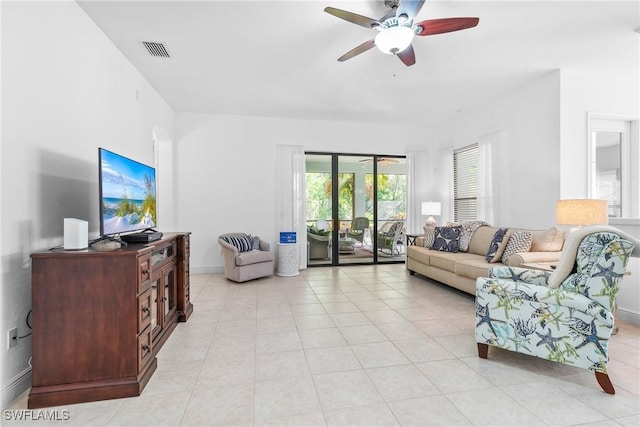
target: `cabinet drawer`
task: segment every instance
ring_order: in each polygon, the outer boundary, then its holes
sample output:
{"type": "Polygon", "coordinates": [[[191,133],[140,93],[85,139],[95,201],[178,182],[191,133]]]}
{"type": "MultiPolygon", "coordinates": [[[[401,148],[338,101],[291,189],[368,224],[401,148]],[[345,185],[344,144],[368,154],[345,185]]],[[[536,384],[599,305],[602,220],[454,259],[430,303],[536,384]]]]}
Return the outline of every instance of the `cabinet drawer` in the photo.
{"type": "Polygon", "coordinates": [[[139,335],[146,327],[150,325],[151,321],[152,299],[152,293],[150,288],[142,294],[142,295],[138,297],[138,317],[137,324],[138,326],[137,331],[139,335]]]}
{"type": "Polygon", "coordinates": [[[139,267],[138,270],[138,293],[142,293],[150,288],[151,268],[151,256],[149,253],[138,258],[139,267]]]}
{"type": "Polygon", "coordinates": [[[140,372],[145,365],[152,359],[152,340],[151,329],[149,326],[138,338],[138,372],[140,372]]]}

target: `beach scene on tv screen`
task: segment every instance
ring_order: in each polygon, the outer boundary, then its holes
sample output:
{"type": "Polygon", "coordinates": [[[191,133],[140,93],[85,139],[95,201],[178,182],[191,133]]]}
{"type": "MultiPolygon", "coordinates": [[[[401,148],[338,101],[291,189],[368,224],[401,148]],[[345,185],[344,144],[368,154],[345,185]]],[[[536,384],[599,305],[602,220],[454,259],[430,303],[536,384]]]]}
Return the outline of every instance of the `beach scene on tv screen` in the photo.
{"type": "Polygon", "coordinates": [[[107,151],[103,150],[101,155],[102,193],[102,204],[103,234],[114,234],[156,227],[156,202],[155,169],[107,151]]]}

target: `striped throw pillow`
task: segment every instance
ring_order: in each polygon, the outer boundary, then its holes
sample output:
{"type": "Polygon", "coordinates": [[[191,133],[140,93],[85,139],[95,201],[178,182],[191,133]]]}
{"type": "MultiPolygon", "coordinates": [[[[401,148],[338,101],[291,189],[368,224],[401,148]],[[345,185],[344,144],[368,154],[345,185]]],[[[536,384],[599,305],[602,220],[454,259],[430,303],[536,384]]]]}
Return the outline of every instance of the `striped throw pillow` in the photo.
{"type": "Polygon", "coordinates": [[[244,252],[252,250],[253,246],[253,236],[249,235],[238,237],[231,237],[229,236],[223,237],[223,240],[237,248],[239,252],[244,252]]]}

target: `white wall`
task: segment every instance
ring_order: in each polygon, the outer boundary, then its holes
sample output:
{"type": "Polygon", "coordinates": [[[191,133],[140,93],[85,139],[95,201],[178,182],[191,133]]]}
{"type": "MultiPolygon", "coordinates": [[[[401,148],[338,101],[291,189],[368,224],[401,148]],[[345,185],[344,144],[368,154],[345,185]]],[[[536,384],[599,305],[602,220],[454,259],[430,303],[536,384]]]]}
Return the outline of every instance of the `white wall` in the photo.
{"type": "Polygon", "coordinates": [[[274,244],[276,240],[276,145],[302,145],[306,151],[353,153],[405,154],[409,150],[424,149],[429,143],[418,129],[407,126],[338,122],[176,113],[175,134],[177,163],[175,184],[178,204],[178,224],[180,229],[192,232],[192,272],[221,272],[223,263],[217,239],[218,235],[229,232],[240,231],[258,235],[274,244]]]}
{"type": "MultiPolygon", "coordinates": [[[[629,274],[624,276],[622,279],[617,297],[618,311],[618,316],[621,320],[635,324],[640,326],[640,258],[630,258],[627,267],[629,274]]],[[[640,219],[618,219],[610,221],[610,225],[620,229],[639,239],[640,239],[640,219]]]]}
{"type": "MultiPolygon", "coordinates": [[[[2,22],[2,151],[1,159],[2,241],[2,317],[1,336],[5,338],[8,328],[18,327],[21,335],[29,332],[24,321],[31,306],[30,252],[62,244],[63,217],[76,217],[90,221],[90,237],[96,237],[99,228],[98,209],[98,147],[102,146],[148,164],[154,164],[152,132],[155,125],[173,133],[172,110],[113,45],[76,3],[68,2],[1,2],[2,22]]],[[[29,367],[32,343],[28,337],[8,352],[2,340],[2,407],[30,386],[29,367]]]]}
{"type": "MultiPolygon", "coordinates": [[[[588,112],[629,117],[640,117],[640,88],[639,69],[630,70],[618,70],[613,78],[608,74],[582,70],[563,70],[561,89],[562,102],[561,115],[562,120],[561,169],[561,183],[560,192],[562,198],[584,198],[588,197],[588,112]]],[[[628,268],[631,274],[624,277],[617,299],[620,318],[640,325],[640,260],[632,258],[629,263],[628,268]]],[[[640,238],[640,218],[635,220],[609,221],[612,225],[640,238]]],[[[638,170],[637,158],[631,164],[633,169],[638,170]]],[[[637,49],[632,51],[638,58],[640,54],[637,49]]],[[[638,181],[637,172],[631,175],[638,181]]],[[[638,151],[636,147],[633,152],[637,155],[638,151]]],[[[640,182],[634,187],[639,188],[640,182]]]]}
{"type": "Polygon", "coordinates": [[[555,203],[560,193],[560,74],[558,70],[540,76],[528,84],[502,96],[493,102],[471,111],[464,112],[451,123],[447,123],[440,136],[443,145],[458,148],[478,142],[481,136],[500,130],[506,131],[506,145],[497,148],[495,169],[497,181],[497,200],[496,225],[527,228],[547,228],[555,225],[555,203]]]}
{"type": "MultiPolygon", "coordinates": [[[[588,165],[588,123],[587,116],[589,112],[611,115],[631,116],[640,117],[640,71],[637,67],[635,70],[618,70],[615,74],[615,78],[610,74],[599,73],[582,70],[562,70],[561,77],[561,119],[562,123],[561,136],[562,140],[560,164],[561,170],[561,198],[582,198],[588,196],[588,183],[587,179],[588,165]]],[[[636,49],[635,54],[640,55],[636,49]]]]}
{"type": "Polygon", "coordinates": [[[560,72],[556,71],[542,75],[530,84],[516,90],[488,105],[466,113],[439,130],[365,123],[353,123],[176,113],[175,126],[176,156],[176,195],[180,209],[178,220],[179,228],[192,232],[192,272],[221,271],[223,263],[216,240],[218,235],[226,232],[239,231],[257,234],[275,243],[275,156],[277,144],[297,144],[309,151],[357,153],[405,154],[409,151],[428,151],[432,153],[433,169],[437,171],[437,146],[461,147],[477,142],[480,136],[499,130],[507,130],[507,145],[499,149],[497,170],[499,175],[500,223],[518,227],[535,228],[552,227],[555,223],[555,201],[559,198],[560,94],[560,72]]]}
{"type": "MultiPolygon", "coordinates": [[[[587,198],[587,112],[629,116],[639,116],[640,85],[637,69],[616,73],[615,80],[606,74],[573,70],[559,70],[551,72],[479,109],[465,113],[452,124],[448,124],[442,138],[446,145],[460,147],[476,142],[479,136],[500,129],[507,130],[507,145],[500,149],[498,171],[499,199],[498,203],[499,223],[516,227],[539,228],[555,226],[555,201],[560,198],[587,198]]],[[[625,277],[618,296],[619,313],[623,320],[640,324],[640,260],[631,258],[629,265],[630,275],[625,277]]],[[[638,219],[611,224],[639,237],[638,219]]]]}

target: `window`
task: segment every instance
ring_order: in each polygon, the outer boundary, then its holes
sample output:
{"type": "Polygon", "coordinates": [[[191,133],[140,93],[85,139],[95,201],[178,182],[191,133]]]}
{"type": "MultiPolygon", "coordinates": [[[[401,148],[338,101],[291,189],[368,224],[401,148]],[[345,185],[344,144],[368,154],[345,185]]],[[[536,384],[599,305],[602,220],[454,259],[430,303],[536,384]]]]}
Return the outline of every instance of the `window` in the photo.
{"type": "Polygon", "coordinates": [[[595,183],[595,197],[601,199],[607,200],[608,210],[608,216],[617,218],[622,217],[622,177],[621,168],[622,164],[621,145],[621,134],[613,132],[594,132],[594,138],[596,142],[595,183]]]}
{"type": "Polygon", "coordinates": [[[330,219],[332,214],[331,207],[331,199],[330,195],[331,185],[331,173],[311,172],[313,173],[306,172],[306,187],[307,191],[306,198],[306,208],[307,222],[314,225],[317,220],[325,220],[330,219]]]}
{"type": "Polygon", "coordinates": [[[605,199],[608,203],[608,214],[609,218],[637,217],[640,203],[638,199],[639,190],[637,170],[633,170],[632,166],[639,158],[638,150],[637,131],[631,131],[639,122],[619,117],[594,114],[589,114],[590,139],[589,162],[589,196],[593,198],[605,199]]]}
{"type": "Polygon", "coordinates": [[[470,220],[475,220],[477,216],[477,205],[478,189],[477,176],[478,154],[478,144],[474,144],[454,151],[454,221],[459,222],[470,220]]]}
{"type": "MultiPolygon", "coordinates": [[[[378,204],[378,217],[379,221],[402,220],[406,219],[406,174],[378,173],[378,190],[377,194],[378,204]]],[[[373,216],[373,174],[366,174],[365,177],[365,216],[372,220],[373,216]]]]}
{"type": "MultiPolygon", "coordinates": [[[[306,202],[307,222],[311,224],[319,220],[330,220],[332,216],[331,199],[332,189],[331,174],[320,172],[306,172],[306,178],[307,198],[306,202]]],[[[354,193],[353,189],[354,179],[354,174],[350,173],[340,173],[338,176],[339,189],[338,194],[338,199],[339,215],[340,219],[345,219],[349,220],[353,219],[354,201],[354,193]]]]}

